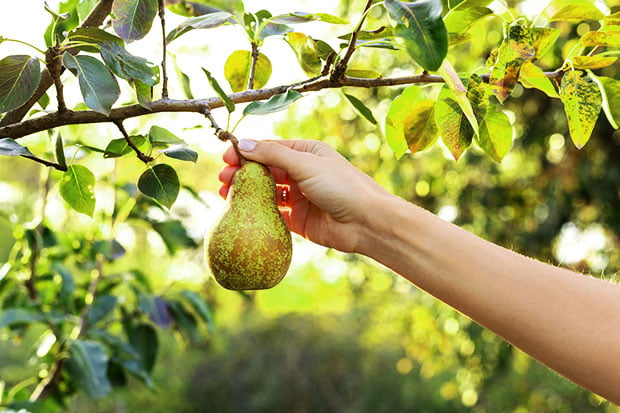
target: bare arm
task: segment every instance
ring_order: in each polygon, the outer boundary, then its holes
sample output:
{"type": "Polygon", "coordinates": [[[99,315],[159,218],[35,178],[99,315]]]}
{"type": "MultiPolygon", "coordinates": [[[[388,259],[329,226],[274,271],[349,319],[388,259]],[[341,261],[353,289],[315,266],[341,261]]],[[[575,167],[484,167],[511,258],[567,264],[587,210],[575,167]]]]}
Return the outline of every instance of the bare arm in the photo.
{"type": "MultiPolygon", "coordinates": [[[[369,177],[357,170],[327,145],[313,141],[260,142],[255,149],[242,140],[242,153],[249,158],[271,165],[278,182],[291,184],[291,211],[284,216],[292,230],[318,243],[341,250],[364,254],[387,266],[413,283],[481,324],[564,376],[615,403],[620,403],[620,286],[533,260],[484,240],[428,212],[389,193],[369,177]]],[[[223,158],[231,165],[222,171],[220,178],[224,183],[221,192],[224,196],[238,160],[233,151],[228,151],[223,158]]]]}

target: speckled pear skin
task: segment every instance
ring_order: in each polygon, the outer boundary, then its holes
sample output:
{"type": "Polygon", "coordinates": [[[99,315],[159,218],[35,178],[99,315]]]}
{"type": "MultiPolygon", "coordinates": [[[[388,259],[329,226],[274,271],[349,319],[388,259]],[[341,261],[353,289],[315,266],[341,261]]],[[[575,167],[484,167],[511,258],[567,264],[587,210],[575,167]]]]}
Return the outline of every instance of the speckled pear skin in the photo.
{"type": "Polygon", "coordinates": [[[292,241],[290,232],[278,209],[276,185],[273,177],[265,165],[247,160],[236,172],[233,178],[229,195],[229,207],[210,235],[206,251],[208,264],[217,282],[226,289],[237,290],[255,290],[272,288],[282,280],[288,271],[292,255],[292,241]]]}

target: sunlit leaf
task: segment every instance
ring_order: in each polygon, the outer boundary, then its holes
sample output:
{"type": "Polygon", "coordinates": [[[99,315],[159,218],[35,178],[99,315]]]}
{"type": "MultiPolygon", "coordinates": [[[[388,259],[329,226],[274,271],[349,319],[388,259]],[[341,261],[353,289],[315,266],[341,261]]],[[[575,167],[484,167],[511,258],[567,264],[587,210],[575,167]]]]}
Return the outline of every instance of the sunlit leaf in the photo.
{"type": "Polygon", "coordinates": [[[484,118],[480,123],[479,132],[477,137],[477,141],[481,148],[495,161],[500,162],[509,151],[512,144],[513,129],[508,116],[500,110],[497,110],[493,107],[489,106],[486,114],[484,118]]]}
{"type": "Polygon", "coordinates": [[[456,100],[451,90],[444,86],[439,94],[435,107],[435,120],[443,142],[450,151],[457,161],[461,156],[470,146],[475,132],[456,100]]]}
{"type": "MultiPolygon", "coordinates": [[[[125,138],[118,138],[110,141],[106,147],[104,153],[104,158],[117,158],[129,153],[133,150],[125,138]]],[[[129,138],[135,146],[139,148],[144,145],[146,141],[145,137],[141,136],[132,136],[129,138]]]]}
{"type": "Polygon", "coordinates": [[[154,199],[169,209],[173,205],[179,193],[180,185],[178,176],[174,168],[166,164],[158,164],[153,167],[146,170],[140,177],[138,181],[138,189],[144,194],[154,199]]]}
{"type": "Polygon", "coordinates": [[[11,138],[0,138],[0,155],[5,156],[34,156],[27,147],[20,145],[18,142],[11,138]]]}
{"type": "Polygon", "coordinates": [[[438,130],[434,118],[434,113],[435,101],[427,98],[416,103],[415,107],[412,107],[403,120],[403,133],[408,146],[412,154],[426,149],[434,144],[438,137],[438,130]]]}
{"type": "Polygon", "coordinates": [[[107,376],[108,357],[102,345],[98,342],[86,340],[70,340],[69,357],[66,361],[66,370],[76,386],[86,393],[92,399],[99,399],[108,394],[111,389],[107,376]]]}
{"type": "Polygon", "coordinates": [[[148,110],[150,110],[152,106],[153,92],[153,88],[147,84],[142,82],[138,80],[132,80],[128,83],[130,83],[132,87],[135,92],[136,98],[140,106],[148,110]]]}
{"type": "Polygon", "coordinates": [[[447,87],[452,91],[452,95],[455,100],[472,126],[473,130],[477,130],[478,126],[478,122],[474,112],[474,110],[467,94],[467,89],[452,65],[448,59],[446,58],[439,69],[439,73],[445,81],[447,87]]]}
{"type": "Polygon", "coordinates": [[[358,113],[371,123],[376,124],[377,122],[372,113],[372,112],[364,103],[354,96],[349,94],[344,93],[344,95],[358,113]]]}
{"type": "Polygon", "coordinates": [[[553,83],[538,66],[531,62],[525,62],[520,69],[519,80],[522,85],[527,88],[535,88],[542,91],[550,97],[554,98],[558,98],[560,97],[553,83]]]}
{"type": "Polygon", "coordinates": [[[195,163],[197,162],[198,156],[197,152],[186,146],[182,145],[178,145],[158,151],[171,158],[178,159],[178,160],[187,161],[195,163]]]}
{"type": "Polygon", "coordinates": [[[446,56],[448,47],[448,33],[441,16],[443,3],[439,0],[423,0],[412,3],[408,3],[395,0],[385,0],[384,4],[388,11],[390,16],[395,23],[394,31],[395,35],[401,37],[404,41],[408,52],[412,59],[426,70],[433,71],[438,69],[446,56]]]}
{"type": "Polygon", "coordinates": [[[0,113],[8,112],[20,106],[28,100],[34,93],[40,81],[40,67],[38,59],[25,55],[11,55],[0,60],[0,113]]]}
{"type": "Polygon", "coordinates": [[[63,53],[63,64],[75,74],[78,78],[81,93],[86,104],[92,110],[108,115],[112,106],[116,101],[120,95],[120,89],[116,80],[110,73],[106,67],[102,62],[91,56],[82,55],[74,56],[68,53],[63,53]]]}
{"type": "Polygon", "coordinates": [[[617,26],[619,30],[609,31],[590,31],[586,33],[581,37],[580,41],[583,46],[588,47],[599,46],[616,47],[620,47],[620,26],[617,26]]]}
{"type": "Polygon", "coordinates": [[[206,14],[196,17],[190,18],[180,24],[167,35],[166,40],[167,42],[171,42],[182,35],[194,29],[207,29],[219,27],[225,24],[236,24],[236,20],[232,19],[232,14],[227,12],[215,12],[213,13],[206,14]]]}
{"type": "Polygon", "coordinates": [[[493,13],[493,11],[489,8],[481,5],[471,6],[469,1],[464,1],[449,11],[444,18],[444,22],[449,33],[455,33],[461,35],[468,31],[478,22],[483,18],[493,13]]]}
{"type": "Polygon", "coordinates": [[[388,111],[385,123],[385,133],[387,143],[398,158],[402,157],[408,149],[408,145],[404,133],[404,122],[405,118],[410,112],[416,108],[419,103],[427,99],[421,88],[415,85],[411,85],[404,89],[400,96],[393,100],[388,111]]]}
{"type": "Polygon", "coordinates": [[[268,114],[283,110],[287,108],[298,99],[302,97],[302,93],[290,89],[285,93],[273,96],[268,100],[264,102],[258,102],[260,101],[253,102],[246,106],[243,112],[244,115],[261,115],[268,114]]]}
{"type": "Polygon", "coordinates": [[[232,112],[235,110],[235,105],[232,101],[224,91],[217,80],[213,77],[209,71],[204,68],[201,68],[205,74],[207,78],[209,83],[213,89],[220,98],[230,114],[232,112]]]}
{"type": "Polygon", "coordinates": [[[561,36],[562,30],[557,28],[545,27],[536,27],[531,29],[532,39],[532,44],[535,50],[535,56],[538,60],[551,51],[557,40],[561,36]]]}
{"type": "Polygon", "coordinates": [[[305,74],[311,77],[319,75],[322,69],[322,64],[317,45],[315,40],[305,34],[297,32],[290,32],[285,35],[286,40],[293,50],[301,67],[305,74]]]}
{"type": "Polygon", "coordinates": [[[191,81],[189,76],[184,72],[181,69],[177,62],[176,55],[170,54],[173,63],[174,69],[182,89],[184,95],[186,99],[194,99],[193,93],[191,89],[191,81]]]}
{"type": "Polygon", "coordinates": [[[154,19],[158,10],[158,0],[114,0],[112,7],[112,13],[115,17],[112,21],[112,25],[116,33],[123,39],[127,41],[132,41],[141,39],[147,35],[151,28],[154,19]]]}
{"type": "Polygon", "coordinates": [[[172,12],[185,16],[197,16],[215,13],[216,12],[225,11],[237,16],[242,16],[244,13],[244,4],[242,0],[167,0],[166,5],[172,12]]]}
{"type": "Polygon", "coordinates": [[[603,90],[605,94],[604,109],[606,115],[611,125],[617,130],[620,123],[620,81],[613,78],[601,76],[598,79],[603,87],[603,90]]]}
{"type": "Polygon", "coordinates": [[[570,60],[574,69],[598,69],[610,66],[614,64],[617,61],[618,57],[595,55],[589,56],[576,56],[571,58],[570,60]]]}
{"type": "Polygon", "coordinates": [[[166,129],[157,125],[153,125],[149,130],[148,136],[150,143],[154,146],[174,144],[185,144],[185,141],[166,129]]]}
{"type": "Polygon", "coordinates": [[[269,20],[276,23],[292,24],[297,23],[302,23],[314,21],[319,21],[328,23],[341,25],[348,24],[348,21],[339,17],[330,14],[324,13],[316,13],[296,12],[292,12],[292,13],[275,16],[269,20]]]}
{"type": "Polygon", "coordinates": [[[62,135],[58,134],[55,144],[55,153],[56,159],[58,164],[64,167],[66,167],[67,166],[64,151],[63,141],[61,136],[62,135]]]}
{"type": "Polygon", "coordinates": [[[374,70],[368,69],[362,69],[348,68],[345,73],[346,76],[351,77],[358,78],[373,79],[377,79],[382,77],[381,73],[378,72],[374,70]]]}
{"type": "Polygon", "coordinates": [[[549,21],[573,21],[575,22],[587,20],[601,20],[604,18],[604,14],[596,5],[596,0],[553,0],[544,9],[543,14],[549,18],[549,21]]]}
{"type": "Polygon", "coordinates": [[[569,130],[571,138],[576,147],[580,148],[584,146],[590,138],[591,134],[599,115],[602,105],[602,96],[598,85],[588,76],[583,76],[583,72],[575,70],[571,70],[565,74],[562,80],[561,91],[561,97],[568,122],[569,130]]]}
{"type": "Polygon", "coordinates": [[[81,165],[70,165],[67,171],[64,172],[59,187],[60,194],[67,204],[76,211],[87,215],[91,217],[93,216],[96,201],[95,196],[94,189],[96,181],[94,174],[86,167],[81,165]]]}
{"type": "Polygon", "coordinates": [[[159,67],[153,64],[144,58],[130,54],[121,44],[113,42],[103,42],[100,47],[100,53],[104,61],[114,74],[121,78],[128,80],[138,80],[152,87],[159,82],[159,67]]]}
{"type": "MultiPolygon", "coordinates": [[[[237,50],[232,53],[225,62],[224,69],[225,76],[230,85],[233,92],[239,92],[247,89],[252,65],[252,55],[250,51],[244,50],[237,50]]],[[[259,89],[265,86],[271,76],[272,70],[272,66],[270,60],[263,54],[259,52],[255,67],[253,89],[259,89]]]]}

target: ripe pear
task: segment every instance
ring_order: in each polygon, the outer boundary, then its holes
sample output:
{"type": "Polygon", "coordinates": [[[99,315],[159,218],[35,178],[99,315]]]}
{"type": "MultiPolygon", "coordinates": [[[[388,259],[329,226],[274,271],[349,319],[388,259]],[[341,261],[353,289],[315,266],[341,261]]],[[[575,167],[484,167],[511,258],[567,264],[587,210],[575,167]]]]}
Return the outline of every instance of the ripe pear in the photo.
{"type": "Polygon", "coordinates": [[[215,278],[222,287],[233,290],[254,290],[271,288],[280,282],[286,274],[290,264],[292,255],[292,242],[290,232],[279,211],[275,180],[267,167],[262,164],[244,159],[233,177],[229,194],[229,207],[212,232],[206,249],[207,261],[215,278]]]}

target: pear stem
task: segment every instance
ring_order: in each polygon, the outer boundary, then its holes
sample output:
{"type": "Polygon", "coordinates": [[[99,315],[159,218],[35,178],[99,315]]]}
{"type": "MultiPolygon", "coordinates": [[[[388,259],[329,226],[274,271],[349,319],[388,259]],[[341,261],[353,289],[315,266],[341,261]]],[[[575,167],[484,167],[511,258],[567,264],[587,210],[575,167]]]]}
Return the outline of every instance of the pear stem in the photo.
{"type": "Polygon", "coordinates": [[[248,161],[240,152],[238,145],[238,140],[232,133],[220,129],[216,134],[219,139],[223,141],[230,141],[235,151],[239,158],[240,165],[242,166],[248,161]]]}

